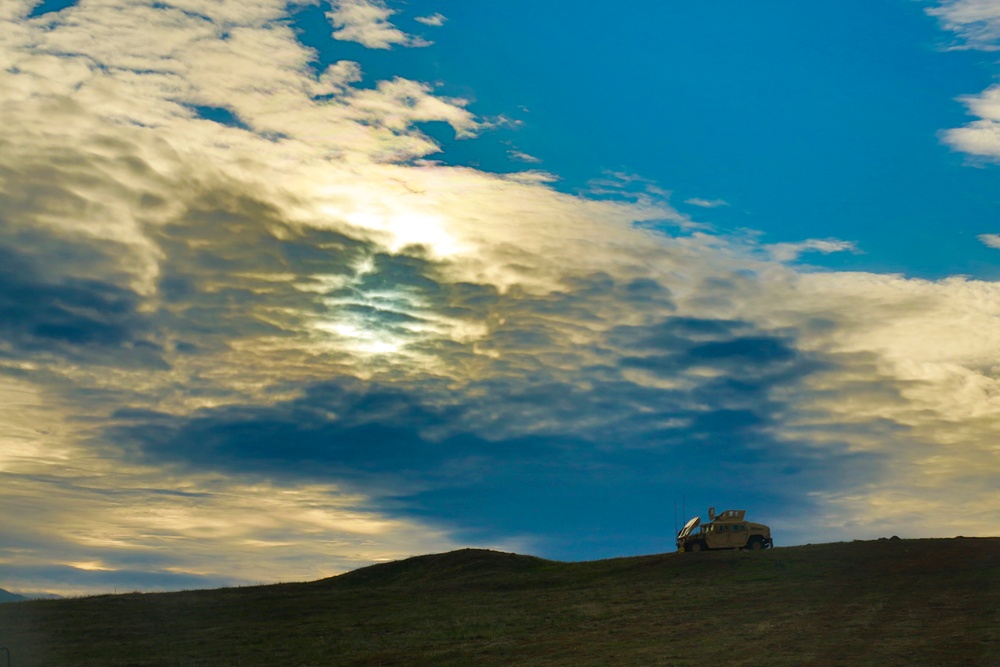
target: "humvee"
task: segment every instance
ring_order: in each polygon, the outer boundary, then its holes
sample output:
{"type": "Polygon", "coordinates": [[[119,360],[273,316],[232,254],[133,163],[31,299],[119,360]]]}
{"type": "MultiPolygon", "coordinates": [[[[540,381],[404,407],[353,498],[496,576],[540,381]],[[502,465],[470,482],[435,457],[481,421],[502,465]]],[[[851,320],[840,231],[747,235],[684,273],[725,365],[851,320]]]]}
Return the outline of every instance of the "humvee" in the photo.
{"type": "Polygon", "coordinates": [[[758,550],[773,547],[773,542],[768,525],[745,521],[745,510],[727,510],[716,516],[714,507],[709,509],[709,524],[700,525],[700,517],[695,517],[688,521],[678,534],[676,543],[679,552],[697,552],[709,550],[734,549],[758,550]]]}

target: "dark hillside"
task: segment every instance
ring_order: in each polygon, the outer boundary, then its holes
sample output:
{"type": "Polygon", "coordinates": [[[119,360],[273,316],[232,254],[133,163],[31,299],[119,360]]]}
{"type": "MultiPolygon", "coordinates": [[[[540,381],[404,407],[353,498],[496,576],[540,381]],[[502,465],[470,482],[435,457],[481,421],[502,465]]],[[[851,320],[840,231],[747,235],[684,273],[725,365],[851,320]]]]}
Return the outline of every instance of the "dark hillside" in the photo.
{"type": "Polygon", "coordinates": [[[476,586],[496,586],[521,580],[531,582],[537,579],[531,575],[562,564],[535,557],[480,549],[463,549],[447,553],[413,557],[405,560],[378,564],[317,582],[316,585],[330,585],[338,588],[345,587],[372,586],[380,588],[405,585],[416,587],[429,586],[434,588],[476,586]]]}
{"type": "Polygon", "coordinates": [[[132,594],[52,601],[32,601],[0,606],[0,645],[9,646],[16,667],[67,666],[390,665],[1000,665],[1000,538],[931,540],[889,540],[802,546],[763,551],[657,555],[570,564],[482,550],[466,550],[387,563],[312,583],[160,594],[132,594]]]}

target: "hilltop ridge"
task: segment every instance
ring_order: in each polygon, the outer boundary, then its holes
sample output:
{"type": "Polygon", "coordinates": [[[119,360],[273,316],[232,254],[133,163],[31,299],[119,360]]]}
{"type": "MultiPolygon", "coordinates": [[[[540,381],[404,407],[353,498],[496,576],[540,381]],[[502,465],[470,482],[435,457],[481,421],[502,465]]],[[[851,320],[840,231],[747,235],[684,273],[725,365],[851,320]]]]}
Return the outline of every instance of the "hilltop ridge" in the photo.
{"type": "Polygon", "coordinates": [[[455,586],[472,585],[476,583],[491,583],[512,577],[529,575],[557,562],[536,557],[484,549],[466,548],[444,553],[415,556],[405,559],[375,564],[316,582],[340,586],[397,586],[407,584],[415,585],[420,583],[455,586]]]}

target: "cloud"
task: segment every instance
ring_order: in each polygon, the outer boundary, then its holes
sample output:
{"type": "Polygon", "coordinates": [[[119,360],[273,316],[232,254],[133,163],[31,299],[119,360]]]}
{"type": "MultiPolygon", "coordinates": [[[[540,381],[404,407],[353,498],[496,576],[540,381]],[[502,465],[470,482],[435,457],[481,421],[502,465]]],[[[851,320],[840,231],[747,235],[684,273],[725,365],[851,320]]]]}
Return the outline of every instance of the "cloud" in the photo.
{"type": "Polygon", "coordinates": [[[992,248],[1000,249],[1000,235],[996,234],[981,234],[976,237],[985,245],[992,248]]]}
{"type": "MultiPolygon", "coordinates": [[[[248,475],[227,476],[196,469],[151,468],[119,457],[88,439],[76,408],[53,393],[41,394],[36,378],[6,379],[0,385],[0,418],[4,446],[0,451],[0,479],[8,515],[0,529],[0,559],[4,564],[4,582],[16,581],[19,589],[75,594],[206,587],[320,578],[376,562],[459,545],[440,529],[375,510],[364,496],[348,492],[326,480],[310,483],[298,478],[286,484],[248,475]]],[[[522,545],[512,540],[481,544],[514,548],[522,545]]]]}
{"type": "Polygon", "coordinates": [[[784,262],[795,261],[803,252],[820,252],[824,254],[847,251],[852,252],[858,252],[854,243],[832,239],[824,240],[810,239],[796,243],[787,243],[773,244],[766,246],[768,250],[776,260],[784,262]]]}
{"type": "MultiPolygon", "coordinates": [[[[616,511],[633,517],[633,538],[652,545],[662,538],[661,514],[648,499],[663,495],[673,478],[694,474],[706,459],[726,461],[707,485],[731,492],[767,475],[822,489],[838,480],[867,478],[876,468],[873,455],[826,449],[821,466],[808,452],[768,434],[782,405],[767,398],[774,387],[787,385],[821,368],[817,361],[802,357],[787,340],[756,334],[750,323],[688,320],[669,317],[652,327],[611,328],[595,349],[575,360],[557,343],[572,325],[571,311],[557,304],[540,322],[535,308],[511,302],[521,321],[510,323],[511,336],[493,335],[496,369],[461,389],[430,382],[381,384],[337,381],[311,386],[301,397],[268,406],[241,406],[204,410],[189,418],[122,413],[108,439],[134,449],[149,466],[169,462],[196,470],[330,480],[372,499],[373,504],[445,527],[467,540],[495,542],[523,532],[535,534],[534,547],[565,558],[585,544],[591,553],[614,555],[617,539],[591,530],[596,515],[612,521],[616,511]],[[614,348],[632,353],[607,366],[587,366],[586,357],[613,359],[614,348]],[[531,380],[516,367],[530,363],[531,380]]],[[[587,284],[585,302],[612,286],[602,281],[587,284]]]]}
{"type": "Polygon", "coordinates": [[[440,27],[446,22],[446,17],[439,13],[427,16],[417,17],[414,20],[428,26],[440,27]]]}
{"type": "Polygon", "coordinates": [[[979,119],[963,127],[949,130],[943,133],[944,141],[957,150],[973,155],[995,159],[1000,157],[1000,86],[992,86],[978,95],[965,96],[959,99],[968,107],[971,114],[979,117],[979,119]]]}
{"type": "Polygon", "coordinates": [[[1000,37],[1000,5],[994,0],[945,0],[938,6],[924,10],[930,15],[939,17],[945,29],[957,33],[964,41],[966,47],[991,51],[1000,48],[997,42],[1000,37]]]}
{"type": "MultiPolygon", "coordinates": [[[[955,497],[976,508],[996,507],[999,296],[996,283],[957,278],[935,281],[797,267],[801,252],[851,250],[836,239],[765,245],[755,235],[721,236],[696,227],[669,205],[663,188],[630,174],[606,174],[585,197],[556,191],[541,171],[501,175],[432,161],[440,148],[419,126],[436,120],[469,141],[491,128],[464,100],[440,96],[433,85],[397,77],[367,82],[360,64],[341,60],[316,73],[313,56],[285,21],[286,4],[189,1],[181,3],[86,4],[30,19],[31,3],[4,4],[0,34],[5,121],[0,134],[0,361],[0,497],[11,518],[2,528],[0,560],[32,589],[62,591],[312,578],[376,560],[472,544],[577,558],[670,548],[662,510],[680,492],[696,504],[751,504],[782,524],[783,541],[870,537],[889,531],[938,536],[953,527],[955,497]]],[[[376,26],[395,45],[385,5],[339,3],[333,11],[374,7],[350,26],[376,26]]],[[[961,526],[964,534],[989,533],[1000,516],[985,508],[961,526]]]]}
{"type": "Polygon", "coordinates": [[[719,199],[713,200],[709,200],[698,198],[691,198],[684,201],[684,203],[703,208],[715,208],[729,205],[726,201],[719,199]]]}
{"type": "MultiPolygon", "coordinates": [[[[373,49],[388,49],[395,45],[414,47],[428,46],[429,42],[410,36],[394,26],[388,20],[395,12],[387,7],[383,0],[332,0],[331,5],[332,9],[327,14],[335,28],[333,35],[336,40],[356,42],[373,49]]],[[[427,22],[441,15],[435,15],[421,22],[431,25],[441,25],[441,22],[435,23],[427,22]]]]}
{"type": "MultiPolygon", "coordinates": [[[[961,40],[960,48],[993,51],[1000,49],[1000,4],[993,0],[951,0],[926,10],[928,14],[940,18],[943,28],[957,34],[961,40]]],[[[1000,86],[991,86],[978,95],[969,95],[959,98],[978,119],[960,128],[949,129],[942,133],[944,142],[956,150],[989,159],[1000,159],[1000,86]]]]}
{"type": "Polygon", "coordinates": [[[6,356],[29,357],[54,355],[77,358],[85,354],[90,362],[111,362],[107,355],[114,354],[114,364],[123,364],[129,359],[141,365],[164,367],[162,348],[150,331],[150,322],[137,310],[139,305],[137,295],[116,285],[98,281],[60,279],[57,283],[39,279],[30,265],[8,249],[0,248],[0,262],[4,262],[0,274],[0,334],[4,342],[2,353],[6,356]]]}
{"type": "Polygon", "coordinates": [[[542,160],[536,157],[518,150],[508,150],[508,156],[513,160],[522,162],[538,164],[542,162],[542,160]]]}

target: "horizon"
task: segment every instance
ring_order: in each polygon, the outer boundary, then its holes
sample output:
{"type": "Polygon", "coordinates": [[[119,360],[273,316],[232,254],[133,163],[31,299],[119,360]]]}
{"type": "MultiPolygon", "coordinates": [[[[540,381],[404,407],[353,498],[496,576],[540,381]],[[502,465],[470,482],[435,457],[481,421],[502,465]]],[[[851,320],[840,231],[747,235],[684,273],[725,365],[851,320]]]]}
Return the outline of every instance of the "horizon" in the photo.
{"type": "MultiPolygon", "coordinates": [[[[64,595],[40,591],[14,591],[0,586],[0,591],[26,598],[24,601],[44,599],[75,599],[98,596],[184,592],[305,584],[331,579],[375,566],[397,563],[417,559],[448,555],[464,551],[480,551],[509,556],[514,556],[568,564],[656,557],[684,553],[677,550],[653,553],[630,554],[583,560],[568,560],[545,558],[531,554],[505,551],[483,547],[459,547],[448,551],[422,554],[401,555],[392,559],[361,564],[351,569],[310,580],[281,580],[266,582],[244,583],[214,587],[183,589],[124,590],[94,591],[64,595]]],[[[840,540],[831,542],[813,542],[802,544],[774,545],[773,549],[834,545],[864,542],[877,542],[893,540],[913,541],[967,539],[1000,539],[1000,536],[983,536],[969,537],[965,536],[913,538],[903,537],[893,535],[867,539],[840,540]]],[[[736,551],[748,551],[743,549],[733,550],[718,549],[701,553],[721,554],[736,551]]]]}
{"type": "Polygon", "coordinates": [[[769,525],[779,546],[899,536],[989,536],[1000,519],[1000,164],[1000,0],[856,0],[825,6],[636,0],[607,11],[588,11],[566,0],[486,6],[443,0],[414,5],[395,0],[11,0],[0,8],[0,503],[0,577],[5,588],[75,595],[90,591],[213,588],[287,579],[311,580],[374,562],[470,547],[574,561],[673,551],[676,508],[745,508],[749,520],[769,525]]]}

